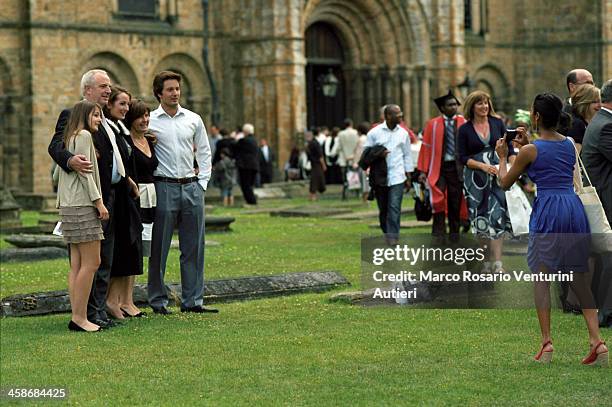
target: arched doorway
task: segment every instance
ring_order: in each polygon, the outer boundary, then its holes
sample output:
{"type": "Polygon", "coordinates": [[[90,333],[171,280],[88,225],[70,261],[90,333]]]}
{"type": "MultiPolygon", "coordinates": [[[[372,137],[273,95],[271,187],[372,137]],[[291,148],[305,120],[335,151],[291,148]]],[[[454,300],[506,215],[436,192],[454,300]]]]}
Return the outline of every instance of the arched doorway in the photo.
{"type": "Polygon", "coordinates": [[[326,23],[318,22],[311,25],[306,31],[306,57],[307,61],[306,70],[307,116],[307,124],[309,128],[317,126],[326,126],[330,128],[336,126],[341,126],[346,114],[346,89],[343,72],[344,56],[343,47],[334,27],[326,23]],[[324,86],[330,77],[330,72],[337,80],[334,94],[324,95],[324,86]]]}

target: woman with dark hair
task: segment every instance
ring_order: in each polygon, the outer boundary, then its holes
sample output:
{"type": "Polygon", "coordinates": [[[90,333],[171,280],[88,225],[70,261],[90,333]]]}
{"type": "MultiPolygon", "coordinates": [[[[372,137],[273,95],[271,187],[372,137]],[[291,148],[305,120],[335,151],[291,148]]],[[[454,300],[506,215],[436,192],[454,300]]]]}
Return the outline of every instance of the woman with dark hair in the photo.
{"type": "MultiPolygon", "coordinates": [[[[521,148],[511,169],[507,169],[508,146],[505,137],[497,141],[496,150],[500,158],[499,180],[502,187],[507,190],[519,177],[526,170],[530,178],[536,183],[538,193],[533,206],[529,227],[528,264],[533,273],[543,276],[549,273],[573,273],[570,286],[579,299],[589,334],[590,354],[581,361],[586,365],[600,364],[608,365],[608,349],[600,337],[597,315],[588,277],[588,260],[590,248],[590,228],[582,202],[574,191],[573,184],[577,153],[573,140],[558,133],[555,129],[568,123],[570,116],[562,112],[563,104],[560,98],[554,94],[544,93],[536,96],[532,106],[531,119],[534,128],[538,128],[539,139],[530,144],[525,127],[519,127],[516,142],[521,148]]],[[[542,336],[541,348],[534,359],[539,362],[547,363],[552,360],[553,350],[550,323],[551,306],[549,282],[535,279],[534,288],[536,309],[542,336]]]]}
{"type": "Polygon", "coordinates": [[[93,332],[100,330],[99,326],[87,320],[87,304],[92,285],[94,275],[100,265],[100,241],[104,238],[100,220],[107,220],[110,214],[102,202],[100,179],[95,148],[91,134],[96,132],[102,121],[102,113],[99,105],[84,100],[73,107],[64,134],[64,144],[70,153],[82,155],[93,164],[92,172],[84,175],[75,171],[71,172],[59,171],[57,206],[60,210],[62,234],[70,249],[70,271],[68,279],[69,294],[72,316],[68,326],[69,330],[93,332]]]}
{"type": "MultiPolygon", "coordinates": [[[[132,154],[135,173],[135,181],[138,185],[140,197],[139,204],[139,211],[142,224],[142,257],[151,257],[151,246],[152,230],[155,214],[155,209],[157,201],[153,174],[158,165],[158,161],[155,152],[154,147],[157,141],[154,134],[148,131],[150,110],[144,101],[135,98],[130,104],[130,108],[125,118],[125,124],[129,131],[129,135],[126,140],[132,149],[132,154]]],[[[127,276],[127,283],[121,296],[120,308],[123,313],[124,317],[141,317],[145,315],[133,302],[133,289],[135,281],[135,274],[127,276]]],[[[142,265],[141,267],[136,274],[142,274],[142,265]]]]}
{"type": "Polygon", "coordinates": [[[131,301],[127,297],[128,291],[131,299],[130,280],[133,281],[134,276],[142,273],[142,249],[141,232],[142,228],[137,203],[133,198],[138,198],[139,194],[138,187],[133,179],[136,178],[133,149],[128,147],[129,129],[122,123],[130,109],[131,95],[127,90],[119,86],[112,86],[108,102],[104,109],[107,122],[113,131],[117,144],[123,143],[128,155],[124,160],[126,171],[126,182],[116,184],[114,197],[115,201],[113,216],[115,220],[115,237],[111,275],[106,302],[107,309],[112,316],[117,319],[124,319],[124,313],[121,308],[122,304],[131,301]]]}
{"type": "MultiPolygon", "coordinates": [[[[499,187],[496,177],[500,160],[494,150],[497,141],[504,136],[506,130],[502,120],[496,116],[490,97],[487,93],[477,90],[468,95],[464,102],[464,116],[468,121],[458,129],[457,144],[457,149],[460,159],[464,166],[464,189],[472,230],[483,248],[487,247],[490,261],[484,261],[483,272],[491,272],[491,260],[494,272],[503,272],[502,259],[503,238],[511,235],[512,229],[508,213],[504,191],[499,187]]],[[[514,149],[510,148],[510,162],[514,160],[514,149]]]]}

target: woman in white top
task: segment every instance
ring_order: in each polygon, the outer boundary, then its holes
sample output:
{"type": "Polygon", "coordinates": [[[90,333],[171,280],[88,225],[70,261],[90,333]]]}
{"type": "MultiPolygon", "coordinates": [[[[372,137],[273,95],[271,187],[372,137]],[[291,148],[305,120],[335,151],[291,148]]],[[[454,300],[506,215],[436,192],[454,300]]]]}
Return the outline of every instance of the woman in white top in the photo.
{"type": "Polygon", "coordinates": [[[70,248],[70,263],[71,269],[68,279],[69,293],[72,315],[68,328],[73,331],[83,331],[92,332],[99,331],[101,327],[87,320],[87,304],[94,275],[100,265],[100,240],[104,239],[100,220],[108,220],[109,214],[102,201],[101,190],[97,160],[92,134],[96,132],[102,121],[102,113],[99,105],[86,101],[81,101],[73,107],[65,132],[64,143],[67,149],[75,155],[82,155],[93,164],[92,172],[84,175],[75,171],[68,173],[60,169],[57,198],[57,206],[60,210],[63,237],[70,248]]]}

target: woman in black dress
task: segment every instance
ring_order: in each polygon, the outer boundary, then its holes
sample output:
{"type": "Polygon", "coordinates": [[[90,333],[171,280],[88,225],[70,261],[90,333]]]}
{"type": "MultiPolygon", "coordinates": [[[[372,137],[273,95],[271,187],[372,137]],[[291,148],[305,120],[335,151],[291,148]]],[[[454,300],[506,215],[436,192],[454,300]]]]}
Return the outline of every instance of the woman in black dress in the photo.
{"type": "Polygon", "coordinates": [[[113,211],[111,215],[114,219],[114,245],[109,286],[106,301],[106,307],[111,316],[117,319],[125,319],[121,307],[125,301],[129,278],[137,274],[142,274],[142,259],[140,254],[142,250],[141,235],[141,223],[138,208],[137,200],[139,192],[135,180],[135,170],[133,164],[133,154],[127,143],[129,132],[123,122],[129,110],[131,95],[126,89],[118,86],[112,86],[108,104],[104,108],[104,113],[108,124],[114,134],[116,144],[125,148],[119,148],[120,152],[126,151],[127,156],[122,156],[126,174],[126,178],[115,184],[113,211]]]}
{"type": "MultiPolygon", "coordinates": [[[[150,108],[141,100],[135,99],[130,104],[130,109],[125,119],[126,127],[130,130],[126,140],[132,149],[132,156],[135,169],[135,181],[138,185],[140,196],[140,216],[142,223],[142,250],[138,272],[133,274],[142,274],[142,257],[151,257],[151,237],[155,211],[156,201],[153,173],[157,167],[158,161],[154,151],[156,140],[154,135],[148,131],[150,108]]],[[[133,290],[135,279],[135,275],[128,276],[128,282],[121,306],[124,316],[131,317],[140,317],[145,314],[133,303],[133,290]]]]}

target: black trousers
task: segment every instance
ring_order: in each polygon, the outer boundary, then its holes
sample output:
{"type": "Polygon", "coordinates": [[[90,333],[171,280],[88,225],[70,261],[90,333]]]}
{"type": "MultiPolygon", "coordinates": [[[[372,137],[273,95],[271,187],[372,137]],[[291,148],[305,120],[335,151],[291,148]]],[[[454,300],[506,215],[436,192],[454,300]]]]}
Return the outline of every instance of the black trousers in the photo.
{"type": "MultiPolygon", "coordinates": [[[[447,194],[447,202],[449,230],[451,238],[458,238],[460,227],[460,214],[462,191],[462,184],[460,181],[455,161],[444,161],[441,166],[440,177],[436,185],[441,190],[447,194]]],[[[446,234],[445,217],[445,213],[442,212],[433,214],[433,219],[432,234],[436,236],[443,236],[446,234]]]]}
{"type": "MultiPolygon", "coordinates": [[[[115,196],[115,190],[111,189],[108,201],[104,203],[109,213],[109,220],[102,223],[104,235],[104,240],[101,241],[101,262],[99,268],[95,273],[89,298],[87,308],[87,316],[90,321],[98,319],[109,319],[106,310],[106,299],[108,290],[113,259],[115,238],[115,224],[114,207],[116,203],[115,196]]],[[[121,181],[117,186],[121,188],[121,181]]]]}
{"type": "Polygon", "coordinates": [[[253,189],[255,182],[257,172],[256,170],[239,168],[239,181],[242,193],[246,203],[251,204],[256,204],[257,200],[255,195],[253,189]]]}

